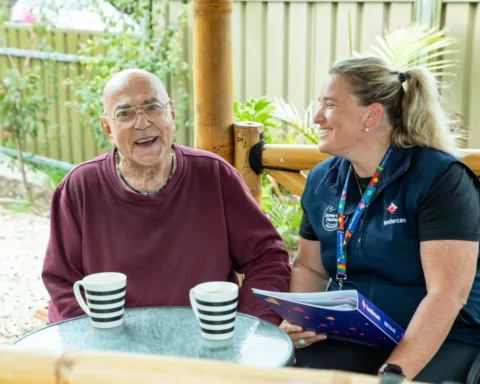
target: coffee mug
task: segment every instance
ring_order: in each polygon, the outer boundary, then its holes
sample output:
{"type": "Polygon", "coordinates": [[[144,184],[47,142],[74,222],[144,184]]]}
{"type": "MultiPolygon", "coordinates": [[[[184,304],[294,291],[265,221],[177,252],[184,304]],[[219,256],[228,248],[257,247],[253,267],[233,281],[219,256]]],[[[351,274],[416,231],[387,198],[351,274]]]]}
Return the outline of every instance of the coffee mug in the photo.
{"type": "Polygon", "coordinates": [[[224,340],[233,337],[237,309],[238,295],[238,285],[228,282],[208,282],[197,285],[190,290],[190,302],[194,313],[199,323],[201,329],[201,333],[204,338],[210,340],[224,340]]]}
{"type": "Polygon", "coordinates": [[[81,280],[74,283],[73,289],[76,300],[82,309],[90,318],[93,326],[99,328],[111,328],[119,326],[123,323],[124,310],[127,276],[121,273],[111,272],[92,274],[85,277],[81,280]],[[85,302],[80,292],[80,286],[83,286],[88,305],[85,302]]]}

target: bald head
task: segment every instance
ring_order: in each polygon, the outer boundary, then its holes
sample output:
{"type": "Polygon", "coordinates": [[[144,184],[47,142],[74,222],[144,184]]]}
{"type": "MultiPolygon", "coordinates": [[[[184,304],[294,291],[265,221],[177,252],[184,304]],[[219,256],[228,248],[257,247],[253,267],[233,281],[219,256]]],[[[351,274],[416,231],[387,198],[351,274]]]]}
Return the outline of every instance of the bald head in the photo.
{"type": "Polygon", "coordinates": [[[135,95],[139,95],[141,93],[149,93],[159,100],[160,102],[165,103],[169,99],[168,94],[164,86],[158,77],[147,71],[139,69],[126,69],[115,74],[107,83],[103,92],[103,100],[105,112],[110,115],[113,111],[118,103],[130,102],[130,99],[135,99],[135,95]]]}

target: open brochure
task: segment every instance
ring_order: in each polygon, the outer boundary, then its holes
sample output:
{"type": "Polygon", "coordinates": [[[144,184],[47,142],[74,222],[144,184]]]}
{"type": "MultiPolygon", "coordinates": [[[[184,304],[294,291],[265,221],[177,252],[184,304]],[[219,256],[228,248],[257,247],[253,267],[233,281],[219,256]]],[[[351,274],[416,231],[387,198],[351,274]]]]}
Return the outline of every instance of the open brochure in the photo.
{"type": "Polygon", "coordinates": [[[335,291],[314,293],[284,293],[252,289],[253,293],[268,305],[284,319],[293,324],[301,326],[304,330],[319,333],[327,333],[327,337],[391,349],[396,346],[403,336],[404,330],[367,299],[356,290],[335,291]]]}

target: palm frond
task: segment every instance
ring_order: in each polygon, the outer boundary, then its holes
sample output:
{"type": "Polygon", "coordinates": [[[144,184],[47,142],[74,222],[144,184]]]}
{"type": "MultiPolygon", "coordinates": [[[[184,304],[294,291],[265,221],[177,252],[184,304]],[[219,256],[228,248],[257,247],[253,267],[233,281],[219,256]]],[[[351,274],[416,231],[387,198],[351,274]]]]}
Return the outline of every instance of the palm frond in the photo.
{"type": "Polygon", "coordinates": [[[390,31],[385,31],[384,37],[377,36],[375,45],[371,46],[371,54],[375,55],[384,59],[393,67],[400,71],[404,71],[410,67],[418,65],[423,65],[435,72],[435,76],[441,76],[450,75],[444,69],[453,67],[458,64],[458,60],[451,57],[459,51],[451,48],[456,44],[456,39],[447,36],[445,30],[441,30],[437,27],[430,27],[419,24],[415,24],[404,28],[400,28],[390,31]]]}
{"type": "Polygon", "coordinates": [[[272,117],[276,119],[284,125],[287,134],[290,132],[303,138],[306,143],[313,144],[318,144],[318,138],[316,132],[316,125],[313,121],[315,111],[313,102],[310,103],[303,113],[302,117],[297,108],[294,104],[288,103],[282,98],[273,98],[272,103],[276,108],[271,113],[272,117]]]}

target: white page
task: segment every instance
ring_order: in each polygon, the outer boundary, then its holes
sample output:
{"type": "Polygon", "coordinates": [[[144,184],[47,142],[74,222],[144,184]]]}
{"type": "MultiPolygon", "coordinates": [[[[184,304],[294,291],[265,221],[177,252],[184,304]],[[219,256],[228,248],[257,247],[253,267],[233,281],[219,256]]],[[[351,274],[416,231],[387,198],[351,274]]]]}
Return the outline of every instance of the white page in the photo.
{"type": "Polygon", "coordinates": [[[346,306],[349,308],[355,308],[357,305],[357,295],[355,290],[354,290],[323,292],[307,293],[284,293],[253,289],[253,291],[272,297],[296,302],[308,304],[313,306],[328,307],[341,307],[346,306]]]}

